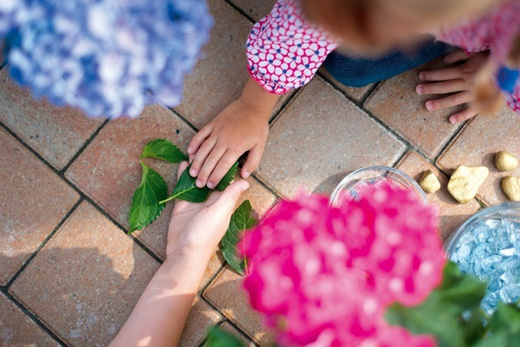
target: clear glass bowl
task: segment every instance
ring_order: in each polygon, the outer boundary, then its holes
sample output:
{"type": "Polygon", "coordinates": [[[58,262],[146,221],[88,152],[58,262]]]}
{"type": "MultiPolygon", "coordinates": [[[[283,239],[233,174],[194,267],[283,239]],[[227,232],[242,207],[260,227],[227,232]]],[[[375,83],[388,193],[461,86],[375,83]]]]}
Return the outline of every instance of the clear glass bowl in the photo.
{"type": "Polygon", "coordinates": [[[426,196],[423,190],[413,179],[403,172],[391,167],[383,166],[373,166],[360,169],[353,172],[344,178],[335,189],[332,194],[330,200],[331,205],[336,206],[340,197],[345,193],[355,197],[356,195],[356,185],[363,184],[377,184],[377,182],[384,179],[388,179],[398,186],[403,188],[412,190],[417,195],[418,199],[426,205],[428,204],[426,196]]]}
{"type": "Polygon", "coordinates": [[[471,217],[456,230],[448,239],[445,244],[446,256],[460,266],[462,272],[475,276],[488,283],[486,295],[481,304],[482,309],[489,315],[493,313],[499,301],[507,303],[519,302],[520,296],[520,202],[508,202],[483,209],[471,217]]]}
{"type": "Polygon", "coordinates": [[[488,220],[495,220],[508,219],[516,222],[520,222],[520,202],[506,202],[498,205],[485,208],[479,211],[467,220],[455,231],[454,231],[446,241],[444,246],[447,257],[451,259],[451,256],[457,243],[464,232],[471,231],[477,223],[488,220]]]}

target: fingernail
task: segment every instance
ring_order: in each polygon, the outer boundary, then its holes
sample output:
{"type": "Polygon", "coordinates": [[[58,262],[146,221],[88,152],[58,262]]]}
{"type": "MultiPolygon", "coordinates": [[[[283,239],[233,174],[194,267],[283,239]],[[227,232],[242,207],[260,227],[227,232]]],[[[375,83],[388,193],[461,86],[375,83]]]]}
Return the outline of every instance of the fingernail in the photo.
{"type": "Polygon", "coordinates": [[[432,111],[433,109],[433,103],[429,101],[427,102],[426,102],[425,106],[428,111],[432,111]]]}
{"type": "Polygon", "coordinates": [[[420,80],[424,80],[425,77],[424,74],[425,76],[424,72],[420,72],[418,75],[418,76],[420,80]]]}
{"type": "Polygon", "coordinates": [[[203,188],[204,186],[201,180],[196,180],[196,186],[199,188],[203,188]]]}
{"type": "Polygon", "coordinates": [[[423,86],[420,84],[416,86],[416,93],[418,94],[422,94],[422,92],[423,86]]]}
{"type": "Polygon", "coordinates": [[[250,172],[246,170],[244,171],[243,172],[243,178],[248,178],[250,176],[250,172]]]}
{"type": "Polygon", "coordinates": [[[215,188],[215,184],[211,182],[209,182],[208,181],[207,186],[209,189],[213,189],[215,188]]]}
{"type": "Polygon", "coordinates": [[[452,124],[456,124],[457,122],[457,120],[455,116],[453,116],[449,118],[449,122],[452,124]]]}
{"type": "Polygon", "coordinates": [[[188,147],[187,151],[189,155],[190,154],[193,152],[193,148],[192,147],[188,147]]]}
{"type": "Polygon", "coordinates": [[[196,170],[192,168],[189,172],[192,177],[196,177],[197,176],[197,172],[196,170]]]}

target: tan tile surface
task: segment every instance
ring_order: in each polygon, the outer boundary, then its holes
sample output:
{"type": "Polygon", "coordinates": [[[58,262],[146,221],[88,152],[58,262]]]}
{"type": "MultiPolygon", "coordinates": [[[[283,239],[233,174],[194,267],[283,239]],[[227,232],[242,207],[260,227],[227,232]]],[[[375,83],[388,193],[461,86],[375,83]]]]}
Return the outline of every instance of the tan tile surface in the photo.
{"type": "Polygon", "coordinates": [[[88,203],[82,203],[51,240],[39,253],[11,287],[10,292],[64,340],[68,343],[76,346],[85,345],[106,345],[117,333],[128,317],[145,287],[157,269],[159,264],[107,219],[88,203]]]}
{"type": "MultiPolygon", "coordinates": [[[[246,82],[250,78],[247,71],[246,42],[252,24],[229,5],[220,0],[210,0],[209,5],[215,21],[211,34],[211,39],[205,48],[202,57],[192,73],[184,81],[184,90],[183,103],[176,108],[182,115],[199,129],[211,120],[224,108],[239,97],[246,82]]],[[[274,113],[278,110],[289,95],[285,95],[275,108],[274,113]]]]}
{"type": "Polygon", "coordinates": [[[232,271],[227,266],[224,271],[219,274],[204,293],[204,297],[215,306],[228,318],[233,321],[236,325],[262,346],[270,346],[274,341],[274,334],[264,328],[260,315],[251,309],[248,303],[247,295],[241,287],[241,276],[232,271]]]}
{"type": "Polygon", "coordinates": [[[12,137],[4,130],[0,128],[0,158],[2,162],[0,172],[0,285],[5,285],[40,244],[52,231],[77,201],[79,197],[77,193],[12,137]]]}
{"type": "Polygon", "coordinates": [[[362,99],[373,86],[373,84],[358,88],[350,87],[344,85],[336,80],[328,71],[324,66],[319,69],[319,73],[348,95],[358,101],[362,99]]]}
{"type": "Polygon", "coordinates": [[[253,20],[257,21],[265,16],[270,13],[276,1],[274,0],[260,0],[262,1],[254,0],[231,0],[229,1],[239,8],[246,14],[250,16],[253,20]]]}
{"type": "Polygon", "coordinates": [[[80,111],[71,107],[59,108],[51,105],[47,102],[35,100],[28,91],[22,89],[9,79],[5,68],[0,74],[0,120],[30,146],[57,169],[62,169],[73,157],[91,135],[103,122],[103,118],[89,119],[80,111]]]}
{"type": "Polygon", "coordinates": [[[424,66],[394,77],[382,83],[371,95],[364,104],[366,108],[424,153],[430,158],[434,158],[460,127],[460,125],[451,125],[448,120],[449,115],[454,113],[453,109],[430,112],[425,109],[424,104],[426,100],[433,99],[432,97],[419,95],[415,92],[415,88],[419,81],[417,76],[419,71],[436,66],[442,66],[442,62],[434,61],[424,66]]]}
{"type": "Polygon", "coordinates": [[[196,298],[186,322],[179,344],[180,347],[187,347],[198,346],[205,338],[210,327],[216,324],[222,320],[222,315],[215,310],[200,298],[196,298]]]}
{"type": "Polygon", "coordinates": [[[482,185],[479,190],[479,195],[488,203],[492,205],[502,202],[508,201],[501,188],[501,182],[502,178],[508,175],[512,175],[520,177],[520,168],[508,173],[503,173],[497,170],[494,164],[494,159],[495,153],[501,150],[506,150],[520,159],[520,143],[517,136],[520,132],[520,119],[517,113],[505,107],[495,115],[489,116],[481,115],[472,120],[457,138],[442,155],[437,162],[438,166],[449,174],[460,165],[473,166],[487,166],[490,171],[490,175],[482,185]]]}
{"type": "MultiPolygon", "coordinates": [[[[123,118],[111,121],[67,171],[66,176],[83,191],[101,206],[116,220],[128,229],[128,215],[131,205],[131,200],[134,190],[139,186],[141,178],[141,169],[138,157],[146,143],[157,138],[165,138],[170,140],[185,152],[190,139],[194,133],[189,127],[169,110],[159,105],[154,105],[146,108],[142,116],[136,119],[123,118]]],[[[162,216],[150,226],[144,229],[138,238],[160,256],[164,258],[164,253],[167,229],[173,207],[172,202],[166,206],[162,216]]],[[[173,190],[178,165],[174,165],[154,159],[146,159],[145,163],[155,169],[162,174],[169,186],[169,191],[173,190]]]]}
{"type": "Polygon", "coordinates": [[[13,303],[4,295],[0,292],[0,346],[59,346],[44,330],[39,327],[30,319],[13,303]]]}
{"type": "Polygon", "coordinates": [[[480,206],[478,202],[474,200],[466,204],[460,204],[454,200],[447,190],[447,177],[417,153],[411,150],[396,167],[410,176],[418,182],[423,172],[427,170],[432,170],[439,180],[441,184],[441,189],[437,192],[433,194],[427,194],[429,204],[433,205],[438,207],[439,215],[439,229],[442,239],[445,240],[467,219],[479,210],[480,206]]]}
{"type": "Polygon", "coordinates": [[[364,113],[319,79],[314,79],[296,98],[281,115],[272,127],[263,159],[257,172],[257,176],[282,195],[290,196],[303,186],[309,190],[330,193],[343,177],[350,172],[365,166],[378,165],[390,165],[404,152],[404,146],[364,113]]]}

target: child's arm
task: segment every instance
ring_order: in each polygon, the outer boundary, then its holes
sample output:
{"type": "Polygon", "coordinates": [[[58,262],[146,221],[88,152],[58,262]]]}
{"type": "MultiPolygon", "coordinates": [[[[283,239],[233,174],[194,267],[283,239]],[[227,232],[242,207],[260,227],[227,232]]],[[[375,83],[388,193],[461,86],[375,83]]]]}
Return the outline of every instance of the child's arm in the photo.
{"type": "Polygon", "coordinates": [[[242,177],[247,178],[258,166],[265,147],[268,131],[268,120],[279,95],[303,86],[310,81],[329,53],[337,47],[337,42],[329,34],[313,25],[305,19],[298,2],[293,0],[277,0],[270,14],[255,24],[250,32],[247,42],[248,69],[251,77],[246,86],[241,97],[226,108],[194,137],[189,147],[189,153],[193,162],[190,173],[193,177],[197,177],[197,187],[214,187],[242,154],[249,151],[246,163],[242,169],[242,177]]]}
{"type": "MultiPolygon", "coordinates": [[[[241,193],[248,188],[248,183],[242,180],[233,183],[223,192],[213,192],[206,202],[199,204],[190,203],[183,201],[176,202],[169,228],[166,253],[168,257],[156,273],[143,293],[129,318],[110,346],[177,346],[186,320],[198,290],[206,268],[212,253],[225,233],[232,213],[241,193]]],[[[179,169],[179,175],[187,167],[187,163],[182,163],[179,169]]]]}

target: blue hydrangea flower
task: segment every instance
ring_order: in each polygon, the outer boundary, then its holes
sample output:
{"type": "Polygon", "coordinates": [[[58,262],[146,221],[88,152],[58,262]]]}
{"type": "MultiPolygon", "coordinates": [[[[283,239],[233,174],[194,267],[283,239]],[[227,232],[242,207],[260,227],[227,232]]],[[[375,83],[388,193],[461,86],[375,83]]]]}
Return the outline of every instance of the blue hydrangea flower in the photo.
{"type": "Polygon", "coordinates": [[[148,103],[160,102],[169,106],[176,106],[181,100],[184,76],[191,71],[202,48],[209,38],[209,32],[213,22],[205,0],[0,0],[0,38],[5,35],[8,66],[12,78],[21,84],[29,87],[35,97],[46,97],[57,106],[66,104],[78,107],[91,116],[105,115],[111,117],[122,115],[137,116],[148,103]]]}

